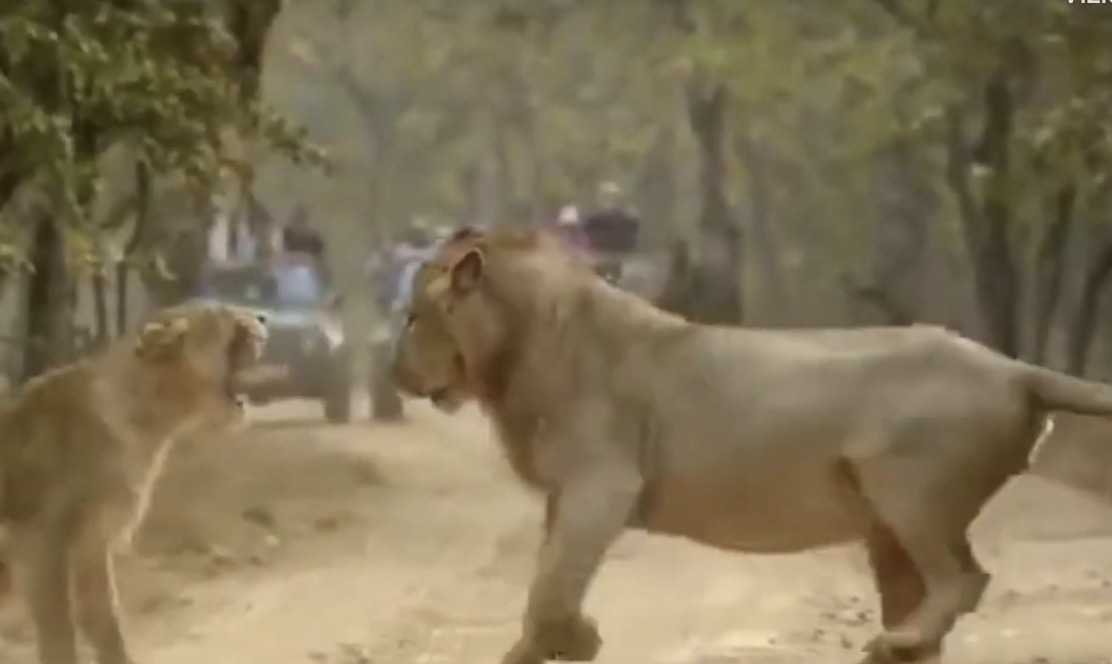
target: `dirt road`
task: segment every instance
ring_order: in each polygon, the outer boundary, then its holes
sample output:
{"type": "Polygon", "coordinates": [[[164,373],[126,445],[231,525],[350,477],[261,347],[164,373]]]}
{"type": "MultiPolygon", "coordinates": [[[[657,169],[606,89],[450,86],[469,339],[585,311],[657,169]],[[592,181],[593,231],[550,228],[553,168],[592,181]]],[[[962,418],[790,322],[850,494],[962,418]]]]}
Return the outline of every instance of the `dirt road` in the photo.
{"type": "MultiPolygon", "coordinates": [[[[121,561],[121,589],[139,662],[151,664],[494,664],[513,640],[537,541],[541,504],[512,480],[481,418],[472,411],[448,418],[416,405],[410,423],[393,426],[324,427],[313,404],[292,404],[263,410],[252,430],[226,440],[199,441],[178,450],[134,554],[121,561]]],[[[613,549],[587,602],[607,641],[599,661],[605,664],[784,664],[857,662],[861,646],[875,631],[875,602],[862,554],[849,548],[789,556],[731,556],[681,541],[630,533],[613,549]]],[[[1110,664],[1112,655],[1112,511],[1093,499],[1030,477],[1008,487],[977,526],[976,546],[995,577],[982,611],[962,621],[948,643],[951,664],[1110,664]]],[[[0,612],[0,663],[31,664],[30,631],[17,605],[0,612]]]]}

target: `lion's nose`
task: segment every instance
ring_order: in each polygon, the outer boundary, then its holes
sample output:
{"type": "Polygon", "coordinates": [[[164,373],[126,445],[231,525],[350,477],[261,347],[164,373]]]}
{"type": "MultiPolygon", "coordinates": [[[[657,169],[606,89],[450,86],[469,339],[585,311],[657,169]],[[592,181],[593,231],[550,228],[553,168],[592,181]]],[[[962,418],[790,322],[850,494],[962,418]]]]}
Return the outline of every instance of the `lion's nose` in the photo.
{"type": "Polygon", "coordinates": [[[256,315],[257,321],[261,324],[266,325],[267,321],[267,316],[261,313],[256,315]]]}

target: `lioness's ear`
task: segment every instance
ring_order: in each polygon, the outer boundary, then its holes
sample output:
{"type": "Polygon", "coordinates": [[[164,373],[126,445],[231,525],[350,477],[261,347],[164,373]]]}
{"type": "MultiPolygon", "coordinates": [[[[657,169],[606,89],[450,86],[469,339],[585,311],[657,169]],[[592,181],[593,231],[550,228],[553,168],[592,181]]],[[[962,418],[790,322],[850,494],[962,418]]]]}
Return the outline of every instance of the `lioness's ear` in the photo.
{"type": "Polygon", "coordinates": [[[177,354],[180,350],[189,327],[189,321],[185,318],[180,317],[167,321],[158,321],[147,323],[140,332],[135,350],[137,356],[144,359],[162,359],[177,354]]]}
{"type": "Polygon", "coordinates": [[[453,291],[459,295],[467,294],[477,286],[482,277],[484,266],[484,258],[480,249],[470,249],[454,263],[451,269],[451,283],[453,291]]]}

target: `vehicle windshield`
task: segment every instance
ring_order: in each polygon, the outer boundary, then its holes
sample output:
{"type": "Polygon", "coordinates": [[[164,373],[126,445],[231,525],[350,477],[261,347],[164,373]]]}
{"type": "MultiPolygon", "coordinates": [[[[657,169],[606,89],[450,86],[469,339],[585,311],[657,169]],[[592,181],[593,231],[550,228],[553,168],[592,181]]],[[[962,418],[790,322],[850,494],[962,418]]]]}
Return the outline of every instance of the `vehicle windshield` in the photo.
{"type": "Polygon", "coordinates": [[[321,277],[311,266],[302,264],[278,265],[267,270],[255,268],[221,269],[211,272],[207,277],[202,288],[203,295],[238,303],[279,308],[286,307],[312,307],[320,303],[325,294],[321,277]]]}
{"type": "Polygon", "coordinates": [[[273,274],[276,282],[276,298],[279,303],[285,303],[295,305],[308,305],[315,304],[323,298],[323,289],[317,275],[309,265],[293,265],[275,270],[273,274]]]}

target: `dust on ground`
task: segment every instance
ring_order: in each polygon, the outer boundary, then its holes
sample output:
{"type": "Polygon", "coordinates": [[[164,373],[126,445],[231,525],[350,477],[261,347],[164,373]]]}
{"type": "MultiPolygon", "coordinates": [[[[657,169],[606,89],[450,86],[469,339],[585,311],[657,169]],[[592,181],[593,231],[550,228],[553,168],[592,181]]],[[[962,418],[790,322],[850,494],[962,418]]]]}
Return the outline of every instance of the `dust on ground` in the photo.
{"type": "MultiPolygon", "coordinates": [[[[481,417],[471,410],[450,418],[413,403],[407,424],[324,426],[314,404],[294,403],[262,409],[252,429],[227,439],[194,441],[177,450],[134,553],[120,561],[120,586],[137,661],[161,664],[494,664],[514,639],[539,536],[540,502],[512,479],[481,417]]],[[[587,610],[598,619],[606,643],[598,662],[652,664],[785,664],[858,662],[861,645],[876,632],[876,603],[863,555],[853,547],[784,556],[731,555],[674,539],[628,533],[613,548],[588,599],[587,610]]],[[[1095,498],[1028,476],[1007,487],[976,526],[976,548],[995,578],[980,612],[963,620],[948,642],[949,664],[1112,664],[1112,510],[1095,498]]],[[[32,664],[31,633],[17,604],[0,611],[0,663],[32,664]]]]}

